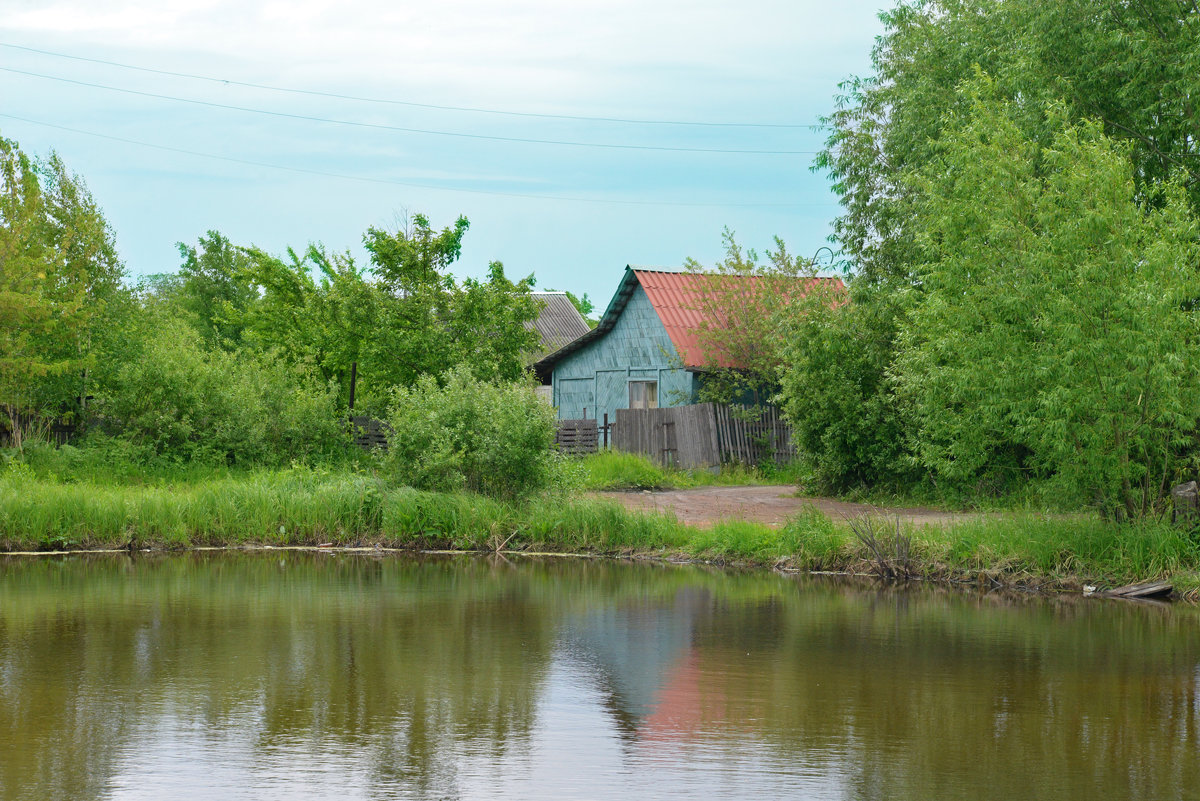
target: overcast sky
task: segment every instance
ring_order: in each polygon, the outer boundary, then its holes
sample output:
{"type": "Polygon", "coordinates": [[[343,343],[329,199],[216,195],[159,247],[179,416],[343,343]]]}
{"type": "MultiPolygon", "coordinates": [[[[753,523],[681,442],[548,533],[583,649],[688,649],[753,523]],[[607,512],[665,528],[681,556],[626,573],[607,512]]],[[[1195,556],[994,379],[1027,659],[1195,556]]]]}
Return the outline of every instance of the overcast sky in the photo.
{"type": "Polygon", "coordinates": [[[502,260],[511,278],[535,273],[539,286],[588,292],[602,309],[627,263],[677,268],[689,256],[709,264],[720,258],[722,227],[730,226],[745,245],[764,250],[778,234],[797,254],[813,254],[825,241],[838,208],[825,176],[809,169],[825,134],[809,127],[833,108],[838,81],[867,71],[882,1],[705,0],[505,0],[274,2],[211,0],[5,0],[0,19],[0,123],[0,133],[40,156],[53,149],[86,180],[115,230],[118,246],[131,276],[177,270],[176,241],[193,242],[209,228],[276,253],[314,241],[361,256],[361,237],[367,226],[393,226],[406,213],[426,213],[439,228],[463,213],[472,223],[455,274],[482,276],[490,259],[502,260]],[[304,90],[285,93],[238,83],[304,90]]]}

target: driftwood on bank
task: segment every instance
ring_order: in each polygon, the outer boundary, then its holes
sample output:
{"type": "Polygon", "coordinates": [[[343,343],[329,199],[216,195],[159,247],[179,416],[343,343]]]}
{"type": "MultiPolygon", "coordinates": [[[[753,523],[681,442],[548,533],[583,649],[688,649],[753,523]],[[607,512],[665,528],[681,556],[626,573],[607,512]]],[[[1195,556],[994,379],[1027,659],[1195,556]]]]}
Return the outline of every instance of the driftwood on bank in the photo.
{"type": "Polygon", "coordinates": [[[1096,597],[1132,599],[1141,599],[1164,598],[1170,595],[1174,586],[1167,582],[1160,581],[1158,582],[1149,582],[1127,585],[1113,589],[1096,591],[1090,594],[1096,597]]]}

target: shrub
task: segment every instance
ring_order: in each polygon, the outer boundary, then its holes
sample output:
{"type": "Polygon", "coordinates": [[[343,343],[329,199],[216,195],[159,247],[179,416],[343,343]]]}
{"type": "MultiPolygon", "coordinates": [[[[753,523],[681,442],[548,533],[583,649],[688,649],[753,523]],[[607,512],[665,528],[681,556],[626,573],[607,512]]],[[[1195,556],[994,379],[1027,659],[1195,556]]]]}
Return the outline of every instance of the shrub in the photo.
{"type": "Polygon", "coordinates": [[[338,414],[335,392],[297,369],[265,355],[204,350],[193,330],[178,324],[164,326],[148,338],[137,357],[122,366],[98,396],[96,408],[107,429],[155,457],[169,460],[244,465],[285,465],[291,460],[329,456],[346,447],[350,439],[338,414]]]}
{"type": "Polygon", "coordinates": [[[388,417],[393,428],[386,465],[389,472],[396,480],[419,489],[445,491],[463,489],[495,497],[522,497],[550,486],[553,479],[555,418],[553,409],[536,397],[531,387],[523,383],[490,383],[475,379],[465,367],[458,367],[442,375],[441,382],[431,376],[422,376],[413,387],[394,389],[388,417]]]}

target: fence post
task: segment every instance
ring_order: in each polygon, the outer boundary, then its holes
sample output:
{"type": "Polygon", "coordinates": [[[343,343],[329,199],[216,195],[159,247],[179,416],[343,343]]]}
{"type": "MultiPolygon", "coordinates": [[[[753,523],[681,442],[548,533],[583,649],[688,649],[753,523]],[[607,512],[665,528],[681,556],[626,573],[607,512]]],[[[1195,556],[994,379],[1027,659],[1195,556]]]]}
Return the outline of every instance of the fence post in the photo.
{"type": "Polygon", "coordinates": [[[607,449],[609,445],[609,420],[608,413],[604,413],[603,418],[603,444],[605,449],[607,449]]]}

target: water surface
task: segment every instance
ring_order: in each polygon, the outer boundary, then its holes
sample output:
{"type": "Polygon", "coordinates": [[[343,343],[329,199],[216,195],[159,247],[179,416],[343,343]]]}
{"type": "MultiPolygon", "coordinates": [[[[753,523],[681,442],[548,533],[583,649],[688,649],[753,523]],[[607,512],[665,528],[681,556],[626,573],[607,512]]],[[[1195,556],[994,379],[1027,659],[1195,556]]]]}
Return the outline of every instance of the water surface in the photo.
{"type": "Polygon", "coordinates": [[[570,560],[522,561],[275,552],[0,560],[0,799],[483,799],[813,798],[818,799],[1164,799],[1200,797],[1200,640],[1196,608],[962,593],[924,586],[904,589],[757,573],[740,575],[689,567],[570,560]]]}

